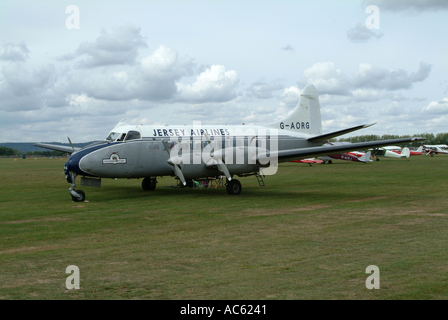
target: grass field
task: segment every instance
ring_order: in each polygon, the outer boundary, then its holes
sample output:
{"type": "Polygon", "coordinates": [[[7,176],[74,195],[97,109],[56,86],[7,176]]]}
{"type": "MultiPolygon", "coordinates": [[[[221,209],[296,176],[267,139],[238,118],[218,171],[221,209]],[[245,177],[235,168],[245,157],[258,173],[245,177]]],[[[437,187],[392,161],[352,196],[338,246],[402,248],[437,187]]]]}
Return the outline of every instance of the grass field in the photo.
{"type": "Polygon", "coordinates": [[[434,157],[414,156],[409,160],[383,158],[378,162],[365,164],[336,161],[331,165],[281,164],[277,175],[265,177],[266,187],[260,187],[254,177],[241,178],[243,190],[240,196],[229,196],[224,189],[182,189],[163,187],[175,184],[174,178],[160,178],[156,191],[144,192],[141,188],[141,180],[121,180],[103,179],[101,188],[83,187],[89,203],[72,203],[63,172],[63,159],[0,159],[0,299],[448,299],[448,156],[440,155],[434,157]],[[77,265],[80,271],[80,290],[68,290],[65,285],[68,276],[65,272],[68,265],[77,265]],[[370,265],[378,266],[380,273],[380,290],[366,289],[366,268],[370,265]]]}

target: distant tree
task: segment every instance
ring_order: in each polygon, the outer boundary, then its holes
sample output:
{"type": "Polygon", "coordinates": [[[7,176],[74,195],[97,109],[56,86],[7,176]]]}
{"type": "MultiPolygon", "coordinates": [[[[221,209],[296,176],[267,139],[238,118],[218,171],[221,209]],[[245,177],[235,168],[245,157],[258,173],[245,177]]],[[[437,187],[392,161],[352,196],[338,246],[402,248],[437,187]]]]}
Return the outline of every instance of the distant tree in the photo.
{"type": "Polygon", "coordinates": [[[0,156],[20,155],[23,153],[18,150],[7,147],[0,147],[0,156]]]}

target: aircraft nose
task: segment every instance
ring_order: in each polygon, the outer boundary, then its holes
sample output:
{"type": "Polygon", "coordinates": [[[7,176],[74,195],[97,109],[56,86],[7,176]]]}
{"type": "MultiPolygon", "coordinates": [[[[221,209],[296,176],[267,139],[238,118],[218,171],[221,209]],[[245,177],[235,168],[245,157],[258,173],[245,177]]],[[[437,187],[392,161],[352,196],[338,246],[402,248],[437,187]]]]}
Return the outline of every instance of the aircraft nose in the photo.
{"type": "Polygon", "coordinates": [[[69,157],[68,161],[64,164],[64,171],[67,182],[72,183],[72,177],[70,173],[71,172],[72,172],[78,175],[80,174],[84,174],[80,168],[79,165],[79,158],[80,157],[75,154],[74,154],[69,157]]]}

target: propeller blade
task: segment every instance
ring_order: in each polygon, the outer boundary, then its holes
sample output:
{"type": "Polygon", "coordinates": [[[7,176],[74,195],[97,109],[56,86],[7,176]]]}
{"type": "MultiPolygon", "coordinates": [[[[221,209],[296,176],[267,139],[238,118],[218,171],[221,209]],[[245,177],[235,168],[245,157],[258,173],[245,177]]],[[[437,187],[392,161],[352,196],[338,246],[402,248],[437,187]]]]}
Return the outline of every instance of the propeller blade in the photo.
{"type": "MultiPolygon", "coordinates": [[[[226,177],[228,181],[230,181],[232,180],[231,176],[227,167],[223,161],[221,157],[220,159],[214,159],[218,162],[217,164],[218,170],[223,173],[226,177]]],[[[209,144],[211,145],[212,143],[209,137],[205,132],[204,135],[209,144]]]]}
{"type": "Polygon", "coordinates": [[[175,175],[178,177],[184,186],[186,185],[186,182],[184,177],[182,171],[178,165],[175,165],[173,166],[175,175]]]}
{"type": "MultiPolygon", "coordinates": [[[[169,164],[173,165],[174,170],[174,174],[178,177],[184,186],[186,185],[186,181],[182,172],[181,168],[176,164],[170,161],[171,158],[169,158],[168,161],[169,164]]],[[[162,140],[162,142],[169,156],[170,156],[170,152],[168,146],[164,140],[162,140]]]]}
{"type": "Polygon", "coordinates": [[[73,150],[74,152],[75,150],[75,149],[69,137],[67,136],[69,142],[73,150]]]}
{"type": "Polygon", "coordinates": [[[217,164],[219,171],[221,171],[225,175],[228,181],[231,181],[232,179],[227,167],[221,160],[218,160],[218,166],[217,164]]]}

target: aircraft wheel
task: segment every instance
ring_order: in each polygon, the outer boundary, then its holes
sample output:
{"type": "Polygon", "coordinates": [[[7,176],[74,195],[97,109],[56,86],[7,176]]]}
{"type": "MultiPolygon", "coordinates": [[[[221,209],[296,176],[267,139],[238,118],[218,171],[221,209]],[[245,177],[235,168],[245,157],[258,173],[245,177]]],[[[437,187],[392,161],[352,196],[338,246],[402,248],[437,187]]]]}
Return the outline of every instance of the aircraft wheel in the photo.
{"type": "Polygon", "coordinates": [[[81,196],[81,199],[76,198],[78,197],[72,196],[72,200],[75,202],[83,202],[85,199],[85,193],[81,190],[73,190],[76,192],[81,196]]]}
{"type": "Polygon", "coordinates": [[[376,161],[380,161],[380,159],[378,158],[376,158],[376,161]]]}
{"type": "Polygon", "coordinates": [[[328,160],[328,164],[332,164],[332,160],[328,160]]]}
{"type": "Polygon", "coordinates": [[[241,193],[242,188],[241,184],[238,180],[234,179],[227,183],[226,188],[228,194],[233,195],[237,195],[241,193]]]}
{"type": "Polygon", "coordinates": [[[152,178],[146,177],[148,178],[144,178],[142,182],[142,189],[145,191],[151,191],[155,190],[157,182],[158,181],[154,178],[152,178]]]}

